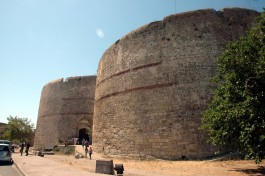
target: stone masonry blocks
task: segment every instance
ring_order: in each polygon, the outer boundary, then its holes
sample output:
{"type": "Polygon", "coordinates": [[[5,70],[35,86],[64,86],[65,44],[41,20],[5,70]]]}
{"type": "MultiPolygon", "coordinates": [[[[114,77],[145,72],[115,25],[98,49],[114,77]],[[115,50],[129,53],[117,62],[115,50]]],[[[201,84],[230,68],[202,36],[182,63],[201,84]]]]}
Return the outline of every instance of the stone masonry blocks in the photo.
{"type": "Polygon", "coordinates": [[[96,152],[112,155],[119,155],[144,158],[152,157],[164,159],[179,159],[183,156],[193,159],[201,158],[214,154],[214,147],[206,143],[207,135],[197,129],[201,122],[202,113],[206,108],[211,96],[212,85],[209,81],[216,71],[216,60],[227,44],[245,34],[246,30],[252,26],[259,13],[251,10],[234,8],[217,11],[210,9],[193,11],[169,16],[160,21],[151,23],[133,31],[120,39],[106,50],[99,63],[96,83],[95,102],[93,122],[93,147],[96,152]]]}
{"type": "Polygon", "coordinates": [[[64,141],[69,138],[78,137],[78,133],[80,128],[78,122],[82,121],[86,121],[88,126],[86,127],[92,129],[93,120],[94,102],[95,88],[96,80],[96,76],[84,76],[82,77],[71,77],[64,79],[59,79],[51,82],[45,85],[42,90],[36,131],[34,143],[34,148],[41,148],[48,144],[51,145],[58,145],[60,141],[64,141]]]}

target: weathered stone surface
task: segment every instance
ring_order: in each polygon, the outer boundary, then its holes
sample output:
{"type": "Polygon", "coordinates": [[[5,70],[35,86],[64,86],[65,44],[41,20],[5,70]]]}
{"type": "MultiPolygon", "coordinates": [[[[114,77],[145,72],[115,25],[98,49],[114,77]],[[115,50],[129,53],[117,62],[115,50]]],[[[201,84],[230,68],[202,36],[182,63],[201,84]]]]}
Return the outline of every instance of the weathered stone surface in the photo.
{"type": "Polygon", "coordinates": [[[161,21],[151,23],[136,30],[123,37],[106,50],[99,63],[98,69],[95,98],[93,142],[94,151],[111,155],[116,154],[135,157],[153,157],[165,159],[181,159],[182,157],[195,159],[213,154],[213,147],[206,143],[207,136],[198,130],[203,112],[206,108],[211,96],[211,88],[210,79],[216,71],[216,59],[229,41],[237,39],[244,34],[248,28],[252,26],[259,13],[254,11],[243,9],[226,9],[219,11],[208,9],[178,14],[166,17],[161,21]]]}
{"type": "Polygon", "coordinates": [[[42,90],[40,104],[35,138],[34,145],[35,148],[42,148],[48,145],[52,146],[57,145],[61,142],[69,138],[78,137],[80,129],[84,128],[89,130],[90,135],[92,131],[94,100],[95,90],[96,76],[84,76],[82,77],[71,77],[69,78],[56,80],[45,85],[42,90]]]}
{"type": "Polygon", "coordinates": [[[96,160],[96,173],[100,173],[114,175],[114,171],[113,160],[96,160]]]}

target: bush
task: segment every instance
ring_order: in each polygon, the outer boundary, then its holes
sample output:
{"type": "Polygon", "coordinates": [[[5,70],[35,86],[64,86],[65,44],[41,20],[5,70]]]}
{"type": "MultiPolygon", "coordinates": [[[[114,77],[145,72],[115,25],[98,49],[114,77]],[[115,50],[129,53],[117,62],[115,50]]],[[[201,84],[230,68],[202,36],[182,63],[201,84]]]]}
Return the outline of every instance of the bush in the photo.
{"type": "Polygon", "coordinates": [[[68,154],[73,154],[74,152],[74,148],[70,146],[66,146],[64,150],[64,153],[70,155],[68,154]]]}
{"type": "Polygon", "coordinates": [[[53,149],[55,152],[59,152],[60,150],[58,146],[56,144],[53,149]]]}

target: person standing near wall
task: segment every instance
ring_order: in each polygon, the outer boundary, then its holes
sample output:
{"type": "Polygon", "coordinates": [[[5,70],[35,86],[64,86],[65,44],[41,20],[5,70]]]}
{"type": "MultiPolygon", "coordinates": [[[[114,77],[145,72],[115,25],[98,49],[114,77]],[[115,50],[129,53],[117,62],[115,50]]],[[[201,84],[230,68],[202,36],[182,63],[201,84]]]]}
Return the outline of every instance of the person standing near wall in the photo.
{"type": "Polygon", "coordinates": [[[21,146],[20,151],[21,156],[22,156],[24,148],[24,142],[22,142],[20,148],[21,146]]]}
{"type": "Polygon", "coordinates": [[[87,149],[89,147],[89,143],[86,139],[84,143],[84,144],[87,149]]]}
{"type": "Polygon", "coordinates": [[[89,153],[90,160],[91,160],[91,156],[93,152],[92,149],[92,147],[90,147],[88,151],[89,153]]]}
{"type": "Polygon", "coordinates": [[[86,139],[84,143],[85,149],[85,158],[87,158],[87,156],[89,144],[87,140],[86,139]]]}
{"type": "Polygon", "coordinates": [[[30,146],[29,141],[26,145],[26,150],[25,151],[27,157],[28,155],[30,146]]]}
{"type": "Polygon", "coordinates": [[[88,148],[89,147],[85,147],[85,158],[87,158],[88,148]]]}
{"type": "Polygon", "coordinates": [[[82,139],[82,147],[84,150],[85,141],[86,140],[82,139]]]}

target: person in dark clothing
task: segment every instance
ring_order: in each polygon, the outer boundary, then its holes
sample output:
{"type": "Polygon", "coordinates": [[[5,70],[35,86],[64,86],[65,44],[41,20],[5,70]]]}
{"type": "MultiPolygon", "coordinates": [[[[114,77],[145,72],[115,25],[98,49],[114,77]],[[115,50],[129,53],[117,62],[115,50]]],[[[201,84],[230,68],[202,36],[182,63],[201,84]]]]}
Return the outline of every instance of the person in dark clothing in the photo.
{"type": "Polygon", "coordinates": [[[21,146],[20,151],[21,156],[22,156],[24,148],[24,142],[22,142],[20,148],[21,146]]]}
{"type": "Polygon", "coordinates": [[[90,147],[88,151],[90,159],[91,161],[91,156],[93,152],[92,149],[92,147],[90,147]]]}
{"type": "Polygon", "coordinates": [[[28,155],[28,154],[30,146],[29,141],[26,146],[26,150],[25,151],[27,157],[28,155]]]}
{"type": "Polygon", "coordinates": [[[88,148],[89,147],[85,147],[85,158],[87,158],[88,148]]]}
{"type": "Polygon", "coordinates": [[[89,147],[89,143],[86,139],[84,145],[86,146],[84,147],[89,147]]]}

